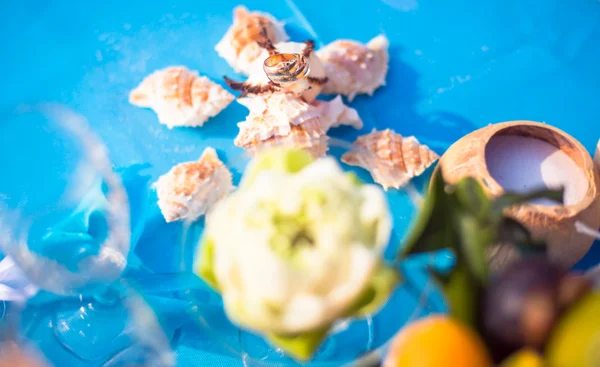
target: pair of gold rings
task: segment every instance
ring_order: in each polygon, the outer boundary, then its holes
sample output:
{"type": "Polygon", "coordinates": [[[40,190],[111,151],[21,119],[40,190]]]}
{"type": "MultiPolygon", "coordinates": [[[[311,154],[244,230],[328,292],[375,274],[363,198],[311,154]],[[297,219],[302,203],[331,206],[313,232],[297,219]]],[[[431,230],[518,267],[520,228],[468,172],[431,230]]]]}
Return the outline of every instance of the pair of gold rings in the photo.
{"type": "Polygon", "coordinates": [[[300,54],[282,53],[282,54],[273,54],[264,61],[263,68],[269,80],[278,85],[283,85],[293,83],[307,76],[310,70],[308,61],[306,57],[300,54]]]}

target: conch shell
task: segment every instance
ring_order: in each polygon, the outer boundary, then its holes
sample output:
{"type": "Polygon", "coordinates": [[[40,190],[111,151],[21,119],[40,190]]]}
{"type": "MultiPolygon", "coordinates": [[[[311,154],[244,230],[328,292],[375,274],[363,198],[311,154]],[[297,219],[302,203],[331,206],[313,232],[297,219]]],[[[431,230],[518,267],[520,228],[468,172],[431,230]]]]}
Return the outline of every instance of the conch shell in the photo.
{"type": "Polygon", "coordinates": [[[258,140],[249,141],[243,146],[248,152],[252,156],[262,149],[277,147],[291,147],[304,150],[310,153],[313,157],[318,158],[324,157],[328,150],[328,138],[317,125],[309,124],[291,125],[289,134],[283,135],[275,135],[265,140],[260,141],[258,140]]]}
{"type": "Polygon", "coordinates": [[[383,35],[379,35],[364,45],[358,42],[350,40],[337,40],[324,47],[316,52],[325,68],[328,80],[323,89],[324,94],[339,94],[346,95],[350,101],[358,94],[365,94],[372,95],[376,89],[385,84],[385,80],[388,69],[389,53],[388,55],[389,40],[383,35]]]}
{"type": "Polygon", "coordinates": [[[130,92],[129,99],[131,104],[141,107],[153,109],[157,115],[160,123],[165,124],[170,129],[177,126],[196,127],[202,126],[208,119],[217,115],[233,101],[235,97],[222,87],[204,76],[199,76],[196,71],[191,71],[182,66],[172,66],[152,73],[143,80],[140,85],[130,92]]]}
{"type": "Polygon", "coordinates": [[[307,41],[303,43],[291,42],[283,42],[272,45],[268,41],[263,44],[264,48],[260,56],[251,66],[249,77],[245,82],[237,82],[227,78],[225,80],[231,88],[242,91],[241,97],[248,95],[258,95],[266,93],[281,92],[290,93],[296,96],[300,96],[309,103],[315,100],[320,93],[327,81],[326,73],[322,63],[314,51],[314,41],[307,41]],[[290,81],[284,84],[279,84],[274,82],[270,79],[265,71],[265,61],[271,56],[278,57],[282,54],[291,55],[295,54],[304,56],[298,60],[309,64],[306,67],[308,73],[303,73],[294,81],[290,81]]]}
{"type": "Polygon", "coordinates": [[[237,6],[234,10],[233,23],[215,48],[220,57],[224,58],[227,62],[236,72],[249,75],[251,70],[251,65],[258,60],[262,62],[260,58],[264,53],[264,49],[257,43],[262,37],[261,33],[264,29],[270,42],[275,43],[287,41],[289,38],[285,31],[282,23],[278,21],[270,14],[259,12],[250,12],[245,6],[237,6]]]}
{"type": "Polygon", "coordinates": [[[275,136],[286,136],[291,132],[292,126],[297,126],[302,124],[306,124],[309,131],[314,131],[321,135],[325,133],[322,129],[321,113],[317,108],[290,94],[277,92],[275,93],[248,97],[237,100],[238,102],[248,108],[250,112],[245,121],[238,123],[240,131],[234,142],[236,146],[244,147],[254,142],[260,142],[275,136]]]}
{"type": "Polygon", "coordinates": [[[181,163],[175,166],[167,173],[159,177],[155,185],[158,198],[158,205],[166,221],[171,222],[178,220],[194,220],[207,213],[215,203],[230,193],[233,189],[231,173],[219,159],[214,148],[208,147],[204,151],[198,161],[181,163]]]}
{"type": "Polygon", "coordinates": [[[412,178],[421,174],[440,157],[425,145],[420,144],[415,137],[403,137],[387,128],[384,132],[374,130],[370,133],[359,137],[353,144],[353,148],[342,156],[342,161],[347,164],[364,168],[370,172],[375,182],[381,184],[386,191],[389,187],[397,189],[407,184],[412,178]]]}
{"type": "Polygon", "coordinates": [[[313,104],[320,112],[322,116],[321,121],[323,130],[327,131],[331,128],[346,125],[352,126],[356,129],[360,129],[363,127],[363,123],[356,110],[345,105],[342,100],[341,96],[337,95],[333,100],[327,102],[318,100],[313,102],[313,104]]]}
{"type": "Polygon", "coordinates": [[[342,125],[350,125],[360,129],[363,125],[357,111],[343,104],[341,97],[337,97],[331,101],[316,101],[311,104],[292,94],[276,92],[269,94],[264,94],[238,99],[238,102],[248,108],[250,112],[245,121],[238,123],[240,131],[234,142],[236,146],[248,149],[257,147],[261,145],[291,145],[309,150],[317,157],[324,155],[327,150],[327,142],[326,133],[330,128],[342,125]]]}

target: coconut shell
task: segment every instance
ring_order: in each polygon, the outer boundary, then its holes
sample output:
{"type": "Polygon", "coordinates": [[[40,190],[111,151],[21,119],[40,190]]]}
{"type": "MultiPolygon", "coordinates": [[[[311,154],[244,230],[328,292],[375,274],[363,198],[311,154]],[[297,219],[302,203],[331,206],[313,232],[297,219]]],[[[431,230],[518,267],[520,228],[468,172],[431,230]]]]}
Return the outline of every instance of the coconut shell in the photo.
{"type": "MultiPolygon", "coordinates": [[[[590,236],[577,232],[575,228],[575,222],[580,221],[593,229],[600,227],[600,176],[588,151],[575,139],[561,130],[543,123],[528,121],[512,121],[490,125],[467,135],[452,145],[442,157],[436,170],[441,170],[446,181],[451,185],[468,176],[476,178],[490,197],[496,197],[504,193],[503,189],[488,171],[485,154],[486,147],[492,137],[499,135],[509,135],[535,138],[546,142],[558,148],[573,160],[577,166],[581,168],[587,180],[587,188],[582,200],[572,205],[543,205],[528,203],[517,205],[507,209],[506,214],[518,221],[527,228],[535,239],[547,242],[549,258],[553,261],[568,267],[572,266],[584,256],[594,241],[590,236]]],[[[502,267],[507,264],[494,264],[495,267],[502,267]]],[[[502,259],[515,259],[511,256],[502,259]]]]}
{"type": "Polygon", "coordinates": [[[599,140],[597,145],[594,158],[594,162],[595,162],[597,170],[599,170],[600,172],[600,140],[599,140]]]}

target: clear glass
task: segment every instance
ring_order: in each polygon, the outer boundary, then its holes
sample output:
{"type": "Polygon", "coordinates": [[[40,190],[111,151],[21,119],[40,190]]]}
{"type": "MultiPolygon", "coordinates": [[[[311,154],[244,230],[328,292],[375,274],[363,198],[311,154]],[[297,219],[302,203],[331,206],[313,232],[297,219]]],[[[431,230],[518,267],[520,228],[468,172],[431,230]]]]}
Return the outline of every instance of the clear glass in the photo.
{"type": "Polygon", "coordinates": [[[23,349],[35,344],[51,363],[74,366],[129,366],[140,365],[161,367],[174,366],[174,361],[169,342],[150,304],[157,298],[137,282],[153,276],[136,267],[128,267],[131,243],[130,209],[127,193],[118,174],[114,172],[104,145],[90,130],[85,119],[64,106],[49,104],[40,104],[33,106],[22,106],[0,115],[0,169],[3,174],[0,181],[0,301],[4,309],[2,316],[2,345],[16,342],[23,349]]]}
{"type": "MultiPolygon", "coordinates": [[[[285,354],[282,350],[273,346],[258,334],[238,327],[228,319],[219,296],[203,285],[193,292],[188,292],[185,296],[190,303],[190,310],[196,322],[192,327],[201,330],[195,334],[203,335],[195,345],[204,351],[219,354],[225,354],[242,360],[245,366],[375,366],[386,353],[390,341],[402,326],[427,314],[445,312],[445,302],[426,271],[428,267],[450,267],[453,259],[448,252],[424,255],[397,262],[395,256],[402,233],[409,224],[407,215],[396,210],[401,206],[397,203],[402,200],[418,205],[420,201],[420,197],[415,187],[411,185],[408,190],[388,190],[387,195],[394,219],[394,232],[386,256],[386,261],[395,265],[405,279],[394,292],[384,307],[376,313],[366,318],[340,320],[332,329],[329,335],[309,363],[301,364],[285,354]]],[[[181,246],[182,256],[182,272],[192,272],[191,266],[204,226],[204,218],[184,224],[181,246]]],[[[331,138],[327,140],[328,148],[327,155],[335,157],[346,171],[354,171],[364,182],[373,183],[368,172],[357,167],[351,167],[341,162],[340,157],[352,147],[348,142],[331,138]]],[[[227,166],[233,173],[234,181],[240,179],[255,150],[227,162],[227,166]]],[[[269,147],[288,144],[272,143],[269,147]]],[[[310,143],[319,144],[324,142],[320,140],[310,143]]]]}
{"type": "Polygon", "coordinates": [[[13,259],[33,282],[44,289],[63,295],[78,294],[97,284],[104,284],[117,280],[126,266],[130,242],[129,214],[127,196],[118,176],[114,173],[106,150],[102,144],[89,130],[83,118],[62,106],[45,104],[34,106],[22,106],[5,117],[0,125],[0,165],[5,179],[0,181],[0,246],[2,252],[13,259]]]}

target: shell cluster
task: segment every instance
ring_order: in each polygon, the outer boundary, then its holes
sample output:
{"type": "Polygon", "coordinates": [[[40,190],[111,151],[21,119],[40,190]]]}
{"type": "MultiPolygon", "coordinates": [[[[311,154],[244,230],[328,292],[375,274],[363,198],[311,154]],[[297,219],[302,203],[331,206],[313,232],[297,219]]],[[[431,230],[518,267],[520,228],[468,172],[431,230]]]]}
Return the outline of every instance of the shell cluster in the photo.
{"type": "Polygon", "coordinates": [[[232,175],[219,158],[213,148],[207,147],[197,161],[181,163],[175,166],[167,173],[161,176],[154,185],[158,195],[158,205],[166,221],[171,222],[178,220],[194,220],[207,213],[214,204],[233,190],[232,175]]]}
{"type": "Polygon", "coordinates": [[[129,99],[130,103],[139,107],[150,108],[156,113],[160,123],[165,124],[169,128],[180,126],[185,127],[200,127],[210,118],[215,116],[228,106],[234,99],[233,95],[222,87],[204,76],[200,76],[196,71],[192,71],[182,66],[174,66],[156,71],[149,75],[134,89],[130,92],[129,99]]]}
{"type": "Polygon", "coordinates": [[[384,85],[388,69],[389,56],[388,52],[389,42],[385,36],[380,35],[370,40],[366,45],[350,40],[337,40],[317,51],[317,55],[325,67],[328,80],[323,89],[324,94],[341,94],[347,96],[350,101],[358,94],[365,94],[372,95],[375,90],[384,85]]]}
{"type": "MultiPolygon", "coordinates": [[[[316,51],[314,41],[290,42],[282,23],[269,14],[237,6],[233,12],[233,22],[214,49],[237,72],[248,76],[245,81],[236,81],[225,77],[225,82],[230,88],[241,92],[236,101],[250,110],[245,120],[238,123],[239,132],[233,143],[252,153],[265,147],[287,145],[307,150],[315,157],[323,157],[328,151],[328,131],[343,124],[362,130],[363,123],[356,110],[344,104],[341,94],[351,100],[358,94],[372,95],[375,90],[384,84],[388,68],[388,40],[381,34],[364,45],[356,41],[338,40],[316,51]],[[329,101],[316,100],[321,93],[338,95],[329,101]]],[[[199,127],[226,108],[236,97],[231,93],[205,76],[183,66],[171,66],[151,73],[129,93],[130,104],[154,110],[160,122],[168,127],[199,127]]],[[[213,148],[207,148],[198,161],[181,163],[159,178],[156,184],[161,211],[168,222],[180,219],[195,219],[206,213],[213,204],[233,189],[230,173],[218,158],[213,148]]],[[[437,155],[418,143],[415,138],[404,138],[388,131],[381,133],[374,132],[359,138],[355,143],[355,149],[344,156],[345,162],[370,169],[376,181],[386,187],[401,187],[409,178],[419,174],[436,159],[437,155]]]]}
{"type": "Polygon", "coordinates": [[[410,179],[421,174],[430,166],[439,159],[438,155],[426,146],[419,143],[415,137],[404,137],[387,128],[382,131],[373,131],[356,139],[351,150],[342,156],[342,161],[347,164],[364,168],[370,172],[375,182],[381,184],[385,189],[402,187],[408,183],[410,179]]]}
{"type": "Polygon", "coordinates": [[[310,152],[316,157],[322,157],[327,151],[327,131],[333,127],[348,124],[358,128],[362,128],[362,122],[356,110],[344,105],[340,97],[328,102],[322,101],[316,101],[310,104],[295,95],[279,92],[242,98],[237,101],[249,109],[249,114],[245,121],[238,123],[240,131],[234,142],[236,146],[255,150],[263,146],[288,145],[304,149],[310,152]]]}
{"type": "MultiPolygon", "coordinates": [[[[336,41],[315,52],[315,41],[287,42],[287,37],[276,37],[283,33],[272,30],[282,23],[260,13],[250,13],[245,10],[241,14],[247,17],[253,16],[270,22],[262,21],[262,30],[253,32],[253,44],[261,49],[259,56],[245,63],[243,72],[249,76],[245,81],[236,81],[225,77],[225,81],[232,89],[240,91],[238,102],[249,109],[248,117],[238,124],[240,131],[235,140],[235,145],[250,150],[272,145],[289,144],[306,149],[319,158],[327,153],[327,130],[342,125],[348,125],[360,130],[364,125],[357,111],[344,104],[340,95],[346,95],[350,101],[358,94],[372,94],[376,88],[384,85],[388,67],[388,40],[383,35],[374,38],[365,45],[355,41],[342,40],[336,41]],[[321,93],[339,95],[330,101],[316,100],[321,93]]],[[[224,40],[230,38],[232,30],[240,24],[237,7],[233,24],[217,48],[222,49],[224,40]]],[[[239,67],[232,65],[236,71],[240,71],[239,67]]]]}

